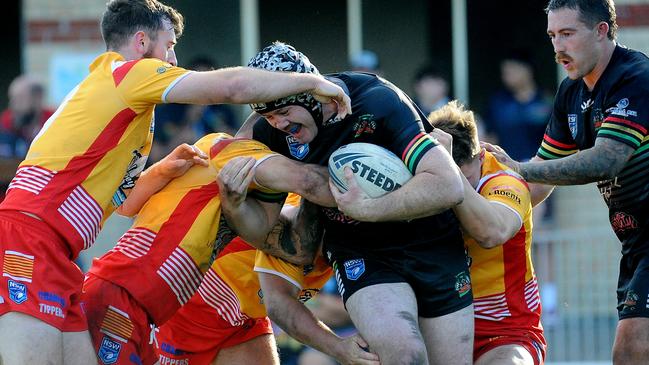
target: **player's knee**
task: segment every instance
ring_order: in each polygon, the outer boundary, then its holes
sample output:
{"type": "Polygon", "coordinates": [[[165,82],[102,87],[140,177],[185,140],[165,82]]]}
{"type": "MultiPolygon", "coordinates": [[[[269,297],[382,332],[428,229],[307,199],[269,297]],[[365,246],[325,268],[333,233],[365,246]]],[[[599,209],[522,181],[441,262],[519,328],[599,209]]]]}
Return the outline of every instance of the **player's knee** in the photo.
{"type": "Polygon", "coordinates": [[[394,364],[404,365],[427,364],[427,355],[425,347],[419,347],[415,348],[411,348],[405,349],[401,354],[401,358],[394,364]]]}

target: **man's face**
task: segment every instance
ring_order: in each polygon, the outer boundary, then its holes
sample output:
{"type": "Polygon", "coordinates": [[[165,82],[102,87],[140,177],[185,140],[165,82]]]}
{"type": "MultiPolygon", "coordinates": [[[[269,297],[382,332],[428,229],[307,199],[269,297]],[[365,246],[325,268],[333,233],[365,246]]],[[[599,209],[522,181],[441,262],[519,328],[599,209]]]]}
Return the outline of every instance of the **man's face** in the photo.
{"type": "Polygon", "coordinates": [[[599,59],[599,52],[597,27],[591,28],[579,20],[579,11],[567,8],[562,8],[548,12],[548,22],[547,33],[551,40],[555,53],[555,59],[557,63],[561,64],[568,74],[568,77],[574,80],[582,78],[592,72],[599,59]]]}
{"type": "Polygon", "coordinates": [[[303,107],[295,105],[290,105],[262,114],[271,126],[291,135],[302,144],[309,143],[317,136],[318,130],[315,122],[311,114],[303,107]]]}
{"type": "Polygon", "coordinates": [[[154,41],[149,38],[148,48],[143,57],[146,58],[156,58],[164,61],[176,66],[177,64],[177,60],[174,48],[176,44],[176,36],[172,25],[170,21],[165,19],[163,22],[163,28],[157,32],[157,39],[154,41]]]}
{"type": "Polygon", "coordinates": [[[472,186],[475,188],[478,186],[479,181],[481,177],[481,172],[482,156],[475,158],[468,162],[460,166],[460,170],[472,186]]]}

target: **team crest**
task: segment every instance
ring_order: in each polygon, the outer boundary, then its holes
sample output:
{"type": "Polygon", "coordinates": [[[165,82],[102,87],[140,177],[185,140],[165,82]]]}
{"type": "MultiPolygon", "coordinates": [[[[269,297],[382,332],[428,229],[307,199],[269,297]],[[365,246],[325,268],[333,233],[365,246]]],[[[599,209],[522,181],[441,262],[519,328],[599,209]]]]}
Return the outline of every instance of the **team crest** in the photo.
{"type": "Polygon", "coordinates": [[[345,274],[349,280],[356,280],[364,273],[365,269],[364,259],[355,259],[353,260],[348,260],[344,262],[345,274]]]}
{"type": "Polygon", "coordinates": [[[456,275],[455,291],[456,290],[457,291],[459,296],[462,297],[471,291],[471,283],[469,275],[464,271],[463,271],[456,275]]]}
{"type": "Polygon", "coordinates": [[[101,345],[98,352],[98,356],[104,365],[109,365],[117,362],[120,350],[121,350],[121,344],[112,340],[108,337],[104,336],[102,340],[101,345]]]}
{"type": "Polygon", "coordinates": [[[12,280],[8,280],[8,284],[9,298],[17,304],[22,304],[28,299],[26,285],[12,280]]]}
{"type": "Polygon", "coordinates": [[[568,114],[568,123],[569,129],[574,140],[574,138],[576,138],[578,130],[577,125],[577,115],[575,114],[568,114]]]}
{"type": "Polygon", "coordinates": [[[373,134],[377,128],[376,121],[373,120],[373,114],[366,114],[362,115],[358,118],[358,121],[354,124],[353,128],[354,134],[354,138],[358,138],[364,133],[369,134],[373,134]]]}
{"type": "Polygon", "coordinates": [[[292,136],[288,135],[286,139],[289,149],[290,154],[301,161],[309,152],[309,144],[303,144],[298,141],[292,136]]]}

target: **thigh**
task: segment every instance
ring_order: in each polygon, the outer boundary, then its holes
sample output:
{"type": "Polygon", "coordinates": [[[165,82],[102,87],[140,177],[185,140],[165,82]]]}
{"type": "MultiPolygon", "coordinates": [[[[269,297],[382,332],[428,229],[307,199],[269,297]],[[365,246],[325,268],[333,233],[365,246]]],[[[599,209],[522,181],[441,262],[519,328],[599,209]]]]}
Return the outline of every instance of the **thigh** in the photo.
{"type": "Polygon", "coordinates": [[[471,365],[473,356],[473,347],[474,325],[473,306],[471,305],[455,312],[434,318],[419,318],[420,328],[425,341],[430,363],[433,364],[454,364],[471,365]]]}
{"type": "Polygon", "coordinates": [[[486,352],[476,360],[475,365],[539,365],[535,362],[534,358],[526,348],[520,345],[510,344],[496,347],[486,352]]]}
{"type": "Polygon", "coordinates": [[[102,363],[107,365],[114,364],[128,364],[139,363],[147,364],[155,362],[155,354],[150,340],[151,326],[146,312],[124,289],[110,282],[89,274],[84,284],[83,290],[82,301],[87,317],[90,337],[95,354],[102,363]]]}
{"type": "Polygon", "coordinates": [[[94,350],[89,331],[83,331],[81,332],[64,332],[62,337],[63,339],[63,349],[64,365],[90,365],[97,364],[97,357],[94,350]]]}
{"type": "Polygon", "coordinates": [[[614,364],[645,364],[649,363],[649,318],[628,318],[620,320],[618,324],[613,349],[613,354],[614,364]]]}
{"type": "Polygon", "coordinates": [[[222,349],[218,354],[212,365],[248,364],[271,365],[278,365],[280,364],[275,341],[272,334],[265,334],[234,346],[222,349]]]}
{"type": "Polygon", "coordinates": [[[400,358],[409,357],[412,363],[423,364],[427,363],[424,343],[419,328],[417,317],[417,302],[412,288],[407,283],[391,283],[387,284],[378,284],[365,287],[352,294],[346,302],[346,306],[351,318],[362,337],[367,341],[372,352],[378,354],[382,364],[400,363],[400,358]]]}
{"type": "Polygon", "coordinates": [[[58,364],[63,363],[63,348],[61,332],[56,328],[31,316],[16,312],[10,312],[0,316],[0,364],[44,364],[51,363],[58,364]],[[38,348],[38,352],[33,350],[38,348]]]}

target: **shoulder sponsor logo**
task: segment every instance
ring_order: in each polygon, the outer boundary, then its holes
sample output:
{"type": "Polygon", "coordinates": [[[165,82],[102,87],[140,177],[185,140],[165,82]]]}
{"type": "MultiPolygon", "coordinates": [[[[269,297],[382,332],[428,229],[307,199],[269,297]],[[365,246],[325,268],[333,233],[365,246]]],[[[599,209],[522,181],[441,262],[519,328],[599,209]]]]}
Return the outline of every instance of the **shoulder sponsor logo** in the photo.
{"type": "Polygon", "coordinates": [[[344,262],[345,273],[347,278],[354,281],[356,280],[364,273],[365,269],[364,259],[355,259],[351,260],[348,260],[344,262]]]}
{"type": "Polygon", "coordinates": [[[17,304],[22,304],[28,299],[26,285],[12,280],[8,280],[8,284],[9,298],[17,304]]]}
{"type": "Polygon", "coordinates": [[[505,197],[510,199],[514,201],[519,204],[521,204],[521,200],[519,196],[512,192],[507,190],[494,190],[489,193],[489,195],[495,195],[505,197]]]}
{"type": "Polygon", "coordinates": [[[573,138],[574,139],[577,135],[578,131],[577,120],[577,114],[568,114],[568,123],[569,129],[573,138]]]}
{"type": "Polygon", "coordinates": [[[301,290],[301,291],[298,295],[298,300],[303,303],[304,303],[316,296],[319,292],[321,290],[314,288],[308,288],[301,290]]]}
{"type": "Polygon", "coordinates": [[[289,149],[290,154],[301,161],[309,152],[309,144],[303,144],[298,141],[292,136],[288,135],[286,139],[289,149]]]}
{"type": "Polygon", "coordinates": [[[118,359],[121,348],[121,344],[112,340],[104,335],[98,353],[99,358],[103,364],[108,365],[116,363],[118,359]]]}
{"type": "Polygon", "coordinates": [[[581,108],[581,112],[583,113],[590,109],[593,104],[594,104],[593,100],[589,98],[589,99],[583,102],[582,101],[581,108]]]}
{"type": "Polygon", "coordinates": [[[161,66],[157,68],[156,71],[159,74],[161,74],[167,71],[167,67],[163,66],[161,66]]]}
{"type": "Polygon", "coordinates": [[[637,117],[637,112],[633,110],[627,110],[627,106],[628,107],[630,103],[628,99],[629,98],[624,98],[619,101],[618,102],[615,107],[613,107],[606,109],[606,112],[610,114],[625,117],[630,116],[634,117],[637,117]]]}

